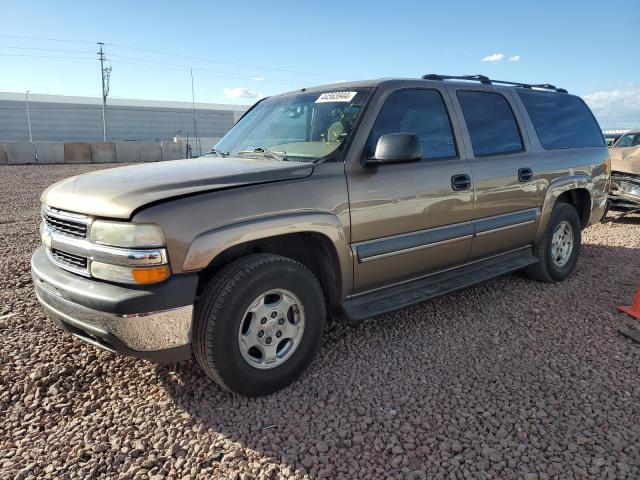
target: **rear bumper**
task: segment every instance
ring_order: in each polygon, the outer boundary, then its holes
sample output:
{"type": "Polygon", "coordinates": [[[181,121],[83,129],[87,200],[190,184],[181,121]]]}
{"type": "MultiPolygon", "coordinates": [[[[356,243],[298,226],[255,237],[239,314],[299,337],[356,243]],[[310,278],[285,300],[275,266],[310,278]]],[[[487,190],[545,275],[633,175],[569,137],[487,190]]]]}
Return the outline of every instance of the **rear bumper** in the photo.
{"type": "Polygon", "coordinates": [[[198,275],[178,275],[160,284],[139,288],[125,287],[80,277],[56,267],[48,259],[43,248],[39,248],[32,257],[31,270],[37,296],[50,318],[63,329],[84,341],[109,351],[163,363],[191,359],[191,339],[193,306],[198,275]]]}

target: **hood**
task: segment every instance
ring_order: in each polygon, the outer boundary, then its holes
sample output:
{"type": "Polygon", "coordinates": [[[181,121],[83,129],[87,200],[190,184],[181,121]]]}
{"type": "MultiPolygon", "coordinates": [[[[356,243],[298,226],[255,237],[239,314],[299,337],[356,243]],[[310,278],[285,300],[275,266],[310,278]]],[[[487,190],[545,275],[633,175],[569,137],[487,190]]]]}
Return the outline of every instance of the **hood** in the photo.
{"type": "Polygon", "coordinates": [[[632,147],[614,148],[610,149],[610,156],[612,164],[612,171],[628,173],[640,175],[640,146],[638,147],[632,147]]]}
{"type": "Polygon", "coordinates": [[[101,217],[128,219],[132,216],[133,212],[147,204],[179,196],[247,185],[302,178],[311,175],[314,164],[276,160],[267,158],[225,157],[205,156],[204,157],[128,166],[103,170],[72,177],[61,181],[51,186],[42,194],[41,201],[49,206],[63,210],[101,217]]]}

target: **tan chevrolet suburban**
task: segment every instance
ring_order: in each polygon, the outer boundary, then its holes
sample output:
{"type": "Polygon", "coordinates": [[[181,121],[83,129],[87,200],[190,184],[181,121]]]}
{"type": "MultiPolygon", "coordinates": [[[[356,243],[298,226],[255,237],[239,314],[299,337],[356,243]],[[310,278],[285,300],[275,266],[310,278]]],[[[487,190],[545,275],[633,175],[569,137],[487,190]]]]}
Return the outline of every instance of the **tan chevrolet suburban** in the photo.
{"type": "Polygon", "coordinates": [[[42,245],[32,256],[32,274],[38,297],[51,319],[71,334],[102,349],[166,363],[194,357],[204,372],[226,389],[246,395],[261,395],[283,388],[299,376],[311,362],[319,346],[327,314],[356,321],[414,304],[520,269],[538,281],[555,282],[568,278],[577,263],[582,229],[600,220],[605,210],[610,179],[608,151],[598,124],[583,100],[551,85],[532,85],[491,80],[479,75],[460,77],[426,75],[421,79],[395,79],[357,82],[303,89],[258,101],[206,157],[109,169],[62,180],[42,193],[42,245]]]}

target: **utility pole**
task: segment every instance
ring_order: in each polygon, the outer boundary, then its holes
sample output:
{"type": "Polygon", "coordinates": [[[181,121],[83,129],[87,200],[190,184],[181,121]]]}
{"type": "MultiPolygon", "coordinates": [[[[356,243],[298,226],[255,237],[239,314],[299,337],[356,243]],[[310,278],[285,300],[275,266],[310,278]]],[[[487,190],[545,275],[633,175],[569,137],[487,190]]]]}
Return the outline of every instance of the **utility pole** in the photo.
{"type": "MultiPolygon", "coordinates": [[[[195,142],[196,146],[198,146],[197,124],[196,111],[195,102],[194,85],[193,70],[191,67],[190,71],[191,77],[192,100],[193,116],[194,132],[195,142]]],[[[198,155],[201,155],[201,152],[199,146],[198,149],[198,155]]]]}
{"type": "Polygon", "coordinates": [[[104,67],[104,63],[105,59],[103,47],[104,47],[104,42],[98,42],[99,48],[100,49],[98,53],[100,62],[101,73],[103,106],[102,107],[103,131],[103,141],[106,141],[106,133],[107,129],[106,124],[106,100],[109,92],[110,80],[110,76],[112,67],[104,67]]]}
{"type": "Polygon", "coordinates": [[[30,120],[29,99],[28,94],[29,96],[29,91],[26,91],[25,96],[26,109],[29,137],[29,142],[33,144],[32,133],[31,124],[30,120]]]}

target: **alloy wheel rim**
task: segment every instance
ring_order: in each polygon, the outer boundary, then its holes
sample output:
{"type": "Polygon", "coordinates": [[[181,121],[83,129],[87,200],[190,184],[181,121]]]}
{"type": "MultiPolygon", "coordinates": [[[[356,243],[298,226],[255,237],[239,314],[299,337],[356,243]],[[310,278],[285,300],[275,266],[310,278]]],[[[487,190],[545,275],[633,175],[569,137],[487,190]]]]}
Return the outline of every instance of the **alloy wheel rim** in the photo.
{"type": "Polygon", "coordinates": [[[285,289],[273,289],[259,295],[250,303],[243,316],[238,333],[238,345],[243,358],[249,365],[259,369],[268,369],[278,367],[288,360],[295,351],[300,343],[305,328],[305,315],[302,303],[294,293],[285,289]]]}
{"type": "Polygon", "coordinates": [[[571,257],[574,245],[574,239],[573,230],[568,221],[561,221],[555,229],[554,232],[551,243],[551,254],[552,260],[556,266],[561,267],[565,266],[571,257]]]}

